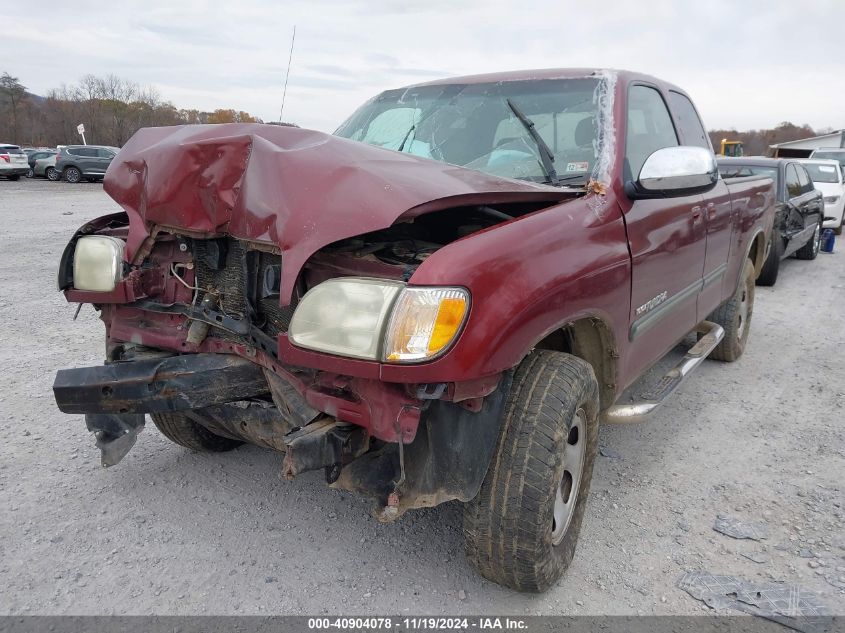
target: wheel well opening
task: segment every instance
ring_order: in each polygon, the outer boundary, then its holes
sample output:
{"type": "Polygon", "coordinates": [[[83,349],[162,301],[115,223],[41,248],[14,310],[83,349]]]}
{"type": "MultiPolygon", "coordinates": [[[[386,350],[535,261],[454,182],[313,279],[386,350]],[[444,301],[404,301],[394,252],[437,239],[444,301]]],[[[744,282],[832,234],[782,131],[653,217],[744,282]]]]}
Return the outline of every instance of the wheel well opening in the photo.
{"type": "Polygon", "coordinates": [[[601,408],[605,409],[614,403],[616,392],[616,363],[619,356],[610,328],[598,318],[585,318],[565,325],[551,333],[538,343],[534,348],[569,353],[584,360],[592,366],[599,386],[601,408]]]}

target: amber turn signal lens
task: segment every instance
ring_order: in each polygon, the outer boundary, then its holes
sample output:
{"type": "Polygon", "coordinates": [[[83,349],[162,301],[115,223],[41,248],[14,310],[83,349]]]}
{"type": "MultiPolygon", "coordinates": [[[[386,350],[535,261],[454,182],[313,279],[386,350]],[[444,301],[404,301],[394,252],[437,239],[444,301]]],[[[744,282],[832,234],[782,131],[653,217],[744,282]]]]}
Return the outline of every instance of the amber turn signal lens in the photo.
{"type": "Polygon", "coordinates": [[[469,305],[469,296],[466,290],[459,288],[420,288],[408,287],[403,290],[395,305],[385,339],[384,359],[389,362],[416,362],[432,358],[445,351],[456,338],[467,316],[469,305]]]}

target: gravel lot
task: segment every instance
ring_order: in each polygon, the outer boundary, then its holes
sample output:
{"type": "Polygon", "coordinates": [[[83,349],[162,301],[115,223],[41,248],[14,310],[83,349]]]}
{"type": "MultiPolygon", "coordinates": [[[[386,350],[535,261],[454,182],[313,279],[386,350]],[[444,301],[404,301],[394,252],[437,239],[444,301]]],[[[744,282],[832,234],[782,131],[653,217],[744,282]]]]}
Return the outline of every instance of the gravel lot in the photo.
{"type": "Polygon", "coordinates": [[[394,525],[380,525],[369,517],[369,502],[325,487],[321,473],[309,473],[290,483],[280,478],[281,455],[248,446],[226,454],[194,454],[166,441],[150,422],[123,463],[106,471],[81,416],[65,416],[56,409],[50,388],[57,368],[100,364],[104,331],[91,306],[84,306],[78,320],[55,287],[55,271],[61,251],[74,229],[89,219],[118,208],[97,185],[0,180],[0,360],[7,369],[0,404],[0,614],[491,614],[700,614],[711,610],[675,586],[682,572],[701,569],[760,582],[781,580],[814,590],[834,613],[845,614],[845,574],[845,451],[841,407],[845,390],[845,275],[845,244],[811,262],[786,260],[775,289],[759,288],[746,356],[733,365],[708,361],[649,423],[637,427],[603,427],[588,511],[575,561],[559,585],[542,596],[519,595],[479,578],[464,560],[458,503],[412,513],[394,525]],[[718,513],[767,524],[771,535],[764,541],[734,540],[711,529],[718,513]]]}

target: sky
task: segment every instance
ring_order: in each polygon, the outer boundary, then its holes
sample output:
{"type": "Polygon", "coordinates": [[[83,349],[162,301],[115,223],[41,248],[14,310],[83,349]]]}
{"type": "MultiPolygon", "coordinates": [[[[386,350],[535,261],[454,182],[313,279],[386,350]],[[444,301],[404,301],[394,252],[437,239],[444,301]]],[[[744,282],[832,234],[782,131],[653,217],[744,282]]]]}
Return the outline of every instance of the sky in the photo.
{"type": "Polygon", "coordinates": [[[278,120],[294,24],[296,35],[283,119],[330,133],[366,100],[380,91],[444,77],[508,70],[560,67],[607,67],[641,71],[675,83],[690,93],[709,129],[770,128],[785,120],[818,128],[845,128],[845,48],[843,41],[845,3],[840,0],[743,0],[553,1],[447,0],[177,1],[49,3],[44,10],[23,1],[0,3],[0,72],[9,72],[37,95],[79,80],[83,74],[114,74],[157,89],[162,98],[181,108],[244,110],[267,121],[278,120]]]}

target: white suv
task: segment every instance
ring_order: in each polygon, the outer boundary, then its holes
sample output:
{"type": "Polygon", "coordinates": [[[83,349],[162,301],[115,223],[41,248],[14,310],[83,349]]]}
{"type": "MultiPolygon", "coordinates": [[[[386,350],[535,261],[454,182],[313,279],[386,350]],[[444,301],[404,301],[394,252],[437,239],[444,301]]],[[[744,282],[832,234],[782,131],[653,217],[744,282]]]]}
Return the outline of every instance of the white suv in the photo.
{"type": "Polygon", "coordinates": [[[818,158],[799,159],[804,165],[817,190],[821,191],[824,197],[824,217],[823,228],[833,228],[837,235],[842,233],[842,226],[845,219],[845,181],[839,160],[830,160],[818,158]]]}
{"type": "Polygon", "coordinates": [[[29,169],[28,158],[18,145],[0,144],[0,176],[4,176],[11,180],[18,180],[22,175],[26,175],[29,169]]]}

